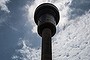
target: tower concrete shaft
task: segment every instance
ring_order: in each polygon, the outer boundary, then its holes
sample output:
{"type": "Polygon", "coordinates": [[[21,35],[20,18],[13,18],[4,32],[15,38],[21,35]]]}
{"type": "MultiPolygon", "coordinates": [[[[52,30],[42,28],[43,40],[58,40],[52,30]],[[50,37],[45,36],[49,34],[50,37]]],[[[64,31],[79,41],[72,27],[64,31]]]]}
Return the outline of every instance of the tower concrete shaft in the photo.
{"type": "Polygon", "coordinates": [[[42,33],[42,49],[41,60],[52,60],[52,45],[51,40],[52,42],[51,37],[51,30],[49,28],[45,28],[42,33]]]}

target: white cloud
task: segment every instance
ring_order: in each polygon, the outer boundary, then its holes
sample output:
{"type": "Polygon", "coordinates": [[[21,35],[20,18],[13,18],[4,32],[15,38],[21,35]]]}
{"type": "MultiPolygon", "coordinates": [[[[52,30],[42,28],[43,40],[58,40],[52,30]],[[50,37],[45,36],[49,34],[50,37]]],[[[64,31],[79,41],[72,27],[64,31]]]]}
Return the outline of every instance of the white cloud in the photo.
{"type": "Polygon", "coordinates": [[[90,52],[89,54],[90,50],[90,39],[89,41],[90,37],[90,23],[89,25],[90,21],[89,22],[90,18],[90,13],[87,12],[86,14],[80,17],[79,17],[72,21],[70,21],[70,25],[67,27],[66,28],[66,29],[62,31],[57,34],[56,35],[54,38],[55,41],[53,43],[53,53],[54,51],[53,58],[55,60],[84,60],[82,59],[86,60],[90,60],[90,56],[89,58],[90,52]]]}
{"type": "MultiPolygon", "coordinates": [[[[53,60],[90,60],[90,52],[89,54],[90,50],[90,14],[88,11],[86,14],[80,17],[79,17],[72,21],[71,19],[70,24],[67,28],[66,26],[66,29],[61,31],[54,36],[53,39],[53,60]]],[[[29,47],[26,45],[25,41],[23,41],[23,47],[20,49],[16,51],[22,55],[22,57],[19,56],[17,57],[23,60],[40,60],[41,58],[41,54],[40,56],[41,52],[41,49],[37,49],[29,47]]],[[[15,60],[16,55],[12,57],[14,57],[15,60]]]]}
{"type": "Polygon", "coordinates": [[[23,45],[22,49],[17,50],[17,53],[19,53],[23,56],[22,57],[15,55],[11,58],[17,60],[15,59],[27,60],[40,60],[40,49],[37,49],[33,48],[33,49],[27,46],[25,41],[22,41],[22,45],[23,45]]]}
{"type": "MultiPolygon", "coordinates": [[[[61,18],[59,23],[57,27],[58,33],[54,36],[52,42],[53,40],[52,46],[53,44],[53,60],[90,60],[90,52],[89,54],[90,50],[90,11],[86,12],[84,16],[83,14],[80,18],[80,16],[72,20],[68,20],[68,11],[72,11],[71,10],[69,7],[70,3],[71,5],[71,0],[52,0],[48,1],[56,5],[58,8],[60,12],[61,16],[60,16],[61,18]]],[[[16,51],[19,52],[22,56],[21,58],[19,55],[19,59],[20,58],[23,60],[40,60],[41,58],[40,59],[41,55],[41,49],[38,49],[32,48],[26,45],[25,41],[21,44],[23,44],[23,47],[20,49],[16,51]]],[[[34,10],[38,5],[39,4],[43,3],[44,2],[48,2],[44,0],[35,0],[34,3],[33,2],[31,6],[27,5],[29,15],[28,13],[28,16],[29,20],[34,29],[36,29],[35,26],[35,24],[33,18],[34,10]]],[[[35,30],[34,33],[36,33],[35,30]]]]}
{"type": "Polygon", "coordinates": [[[7,6],[6,7],[6,3],[7,3],[11,0],[0,0],[0,9],[7,12],[8,14],[10,12],[7,6]]]}

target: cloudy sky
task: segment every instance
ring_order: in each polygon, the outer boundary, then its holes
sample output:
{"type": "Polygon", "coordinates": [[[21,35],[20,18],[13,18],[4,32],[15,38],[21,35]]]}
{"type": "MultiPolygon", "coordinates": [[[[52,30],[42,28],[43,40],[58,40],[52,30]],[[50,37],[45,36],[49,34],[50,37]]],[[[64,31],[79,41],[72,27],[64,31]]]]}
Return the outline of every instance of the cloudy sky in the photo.
{"type": "Polygon", "coordinates": [[[57,26],[57,30],[56,34],[52,39],[53,58],[53,60],[90,60],[90,0],[0,0],[0,60],[40,60],[41,58],[41,38],[37,33],[37,27],[35,23],[34,22],[34,12],[37,6],[43,3],[51,3],[55,5],[59,9],[60,15],[60,21],[58,25],[57,26]]]}

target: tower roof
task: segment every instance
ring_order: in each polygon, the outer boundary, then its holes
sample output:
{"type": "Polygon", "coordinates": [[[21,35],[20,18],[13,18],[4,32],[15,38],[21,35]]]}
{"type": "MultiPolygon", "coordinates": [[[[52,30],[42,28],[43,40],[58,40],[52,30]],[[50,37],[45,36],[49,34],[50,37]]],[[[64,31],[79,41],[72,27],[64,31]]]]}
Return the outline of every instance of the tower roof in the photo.
{"type": "Polygon", "coordinates": [[[34,16],[35,23],[38,25],[38,21],[41,15],[46,14],[50,14],[54,16],[56,22],[56,26],[58,24],[60,16],[59,18],[59,12],[57,8],[57,7],[50,3],[44,3],[40,5],[36,8],[34,16]]]}

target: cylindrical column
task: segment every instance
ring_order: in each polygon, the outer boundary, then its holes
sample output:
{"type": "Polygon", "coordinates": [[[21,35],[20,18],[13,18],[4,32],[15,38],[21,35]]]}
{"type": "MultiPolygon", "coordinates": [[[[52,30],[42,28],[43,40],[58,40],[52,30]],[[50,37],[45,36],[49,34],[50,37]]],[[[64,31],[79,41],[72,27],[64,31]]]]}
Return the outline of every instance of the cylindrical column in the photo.
{"type": "Polygon", "coordinates": [[[44,30],[43,28],[42,35],[42,49],[41,60],[52,60],[52,49],[51,36],[51,30],[49,28],[45,28],[44,30]]]}

